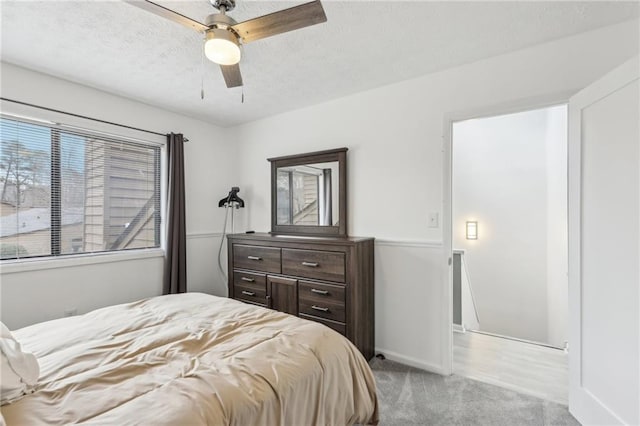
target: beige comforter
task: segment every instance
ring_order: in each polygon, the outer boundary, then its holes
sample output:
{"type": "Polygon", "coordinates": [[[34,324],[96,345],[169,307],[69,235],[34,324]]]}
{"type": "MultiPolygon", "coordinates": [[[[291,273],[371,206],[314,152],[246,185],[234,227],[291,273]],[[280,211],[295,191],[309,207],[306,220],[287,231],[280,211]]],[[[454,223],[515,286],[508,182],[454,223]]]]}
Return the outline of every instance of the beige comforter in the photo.
{"type": "Polygon", "coordinates": [[[270,310],[223,298],[197,293],[154,297],[133,303],[101,309],[82,316],[62,319],[34,325],[15,331],[14,335],[25,350],[34,352],[40,363],[41,373],[36,392],[0,409],[8,425],[79,423],[119,425],[131,424],[214,425],[342,425],[377,422],[377,405],[374,379],[366,361],[353,345],[337,333],[322,325],[270,310]]]}

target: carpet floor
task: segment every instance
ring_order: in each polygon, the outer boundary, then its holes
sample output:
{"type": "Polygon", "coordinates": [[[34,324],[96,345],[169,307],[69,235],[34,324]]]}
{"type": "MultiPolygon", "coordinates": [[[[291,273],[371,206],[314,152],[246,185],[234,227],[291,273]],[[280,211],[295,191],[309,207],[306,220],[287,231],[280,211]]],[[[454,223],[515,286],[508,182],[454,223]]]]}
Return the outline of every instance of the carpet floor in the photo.
{"type": "Polygon", "coordinates": [[[380,426],[419,425],[470,425],[539,426],[556,425],[579,426],[578,422],[570,415],[566,406],[519,393],[503,388],[455,375],[443,376],[390,361],[374,358],[370,363],[375,376],[378,393],[380,417],[380,426]]]}

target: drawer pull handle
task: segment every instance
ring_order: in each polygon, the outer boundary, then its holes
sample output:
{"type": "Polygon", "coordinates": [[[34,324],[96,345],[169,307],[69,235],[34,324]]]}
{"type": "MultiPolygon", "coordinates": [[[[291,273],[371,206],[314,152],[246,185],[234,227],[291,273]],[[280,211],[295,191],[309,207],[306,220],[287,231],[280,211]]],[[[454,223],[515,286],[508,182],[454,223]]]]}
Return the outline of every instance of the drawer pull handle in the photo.
{"type": "Polygon", "coordinates": [[[255,296],[255,292],[243,291],[242,292],[243,295],[251,296],[255,296]]]}
{"type": "Polygon", "coordinates": [[[262,258],[257,256],[250,256],[252,255],[246,257],[251,260],[255,260],[257,261],[262,260],[262,258]]]}
{"type": "Polygon", "coordinates": [[[327,295],[330,293],[326,290],[318,290],[320,289],[311,288],[310,292],[323,295],[327,295]]]}
{"type": "Polygon", "coordinates": [[[252,278],[242,277],[241,278],[242,281],[250,282],[254,282],[256,280],[252,278]]]}
{"type": "Polygon", "coordinates": [[[313,267],[317,267],[320,265],[316,262],[302,262],[303,267],[304,266],[313,267]]]}
{"type": "Polygon", "coordinates": [[[311,308],[318,311],[327,312],[329,311],[329,308],[316,306],[317,305],[312,305],[311,308]]]}

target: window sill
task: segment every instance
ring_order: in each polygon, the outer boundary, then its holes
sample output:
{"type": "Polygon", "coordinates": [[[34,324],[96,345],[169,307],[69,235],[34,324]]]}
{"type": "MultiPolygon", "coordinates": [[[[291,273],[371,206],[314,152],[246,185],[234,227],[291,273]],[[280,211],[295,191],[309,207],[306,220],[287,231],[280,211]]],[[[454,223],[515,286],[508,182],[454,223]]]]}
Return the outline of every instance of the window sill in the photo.
{"type": "Polygon", "coordinates": [[[91,253],[58,257],[51,257],[32,259],[8,260],[0,262],[0,274],[2,275],[22,272],[42,270],[83,266],[87,265],[109,263],[142,259],[164,257],[164,250],[160,248],[154,248],[152,249],[146,249],[134,250],[123,252],[91,253]]]}

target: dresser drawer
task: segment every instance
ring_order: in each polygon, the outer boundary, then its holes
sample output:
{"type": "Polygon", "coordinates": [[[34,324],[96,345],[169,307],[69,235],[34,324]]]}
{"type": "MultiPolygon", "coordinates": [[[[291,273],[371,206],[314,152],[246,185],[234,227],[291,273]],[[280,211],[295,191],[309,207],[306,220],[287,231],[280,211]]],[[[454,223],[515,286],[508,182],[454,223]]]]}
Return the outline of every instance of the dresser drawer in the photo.
{"type": "Polygon", "coordinates": [[[233,244],[233,260],[234,268],[247,269],[272,273],[281,273],[281,248],[233,244]]]}
{"type": "Polygon", "coordinates": [[[267,275],[241,271],[234,271],[233,276],[234,284],[250,288],[261,291],[266,291],[266,276],[267,275]]]}
{"type": "Polygon", "coordinates": [[[252,286],[250,285],[234,284],[234,298],[240,300],[247,301],[258,304],[262,306],[266,306],[267,302],[266,297],[266,290],[264,286],[260,288],[256,285],[252,286]]]}
{"type": "Polygon", "coordinates": [[[304,314],[300,313],[298,317],[302,318],[320,323],[336,331],[346,337],[346,324],[338,322],[324,319],[304,314]]]}
{"type": "Polygon", "coordinates": [[[311,282],[309,281],[299,280],[299,285],[298,290],[299,294],[299,298],[320,303],[321,304],[325,302],[338,303],[345,304],[345,287],[340,285],[334,285],[311,282]]]}
{"type": "Polygon", "coordinates": [[[338,282],[345,282],[345,253],[310,250],[288,249],[282,249],[282,273],[284,274],[309,278],[338,282]]]}
{"type": "Polygon", "coordinates": [[[303,313],[323,318],[341,322],[345,322],[345,305],[344,301],[337,301],[329,299],[323,301],[299,296],[299,313],[303,313]]]}

